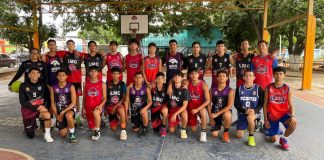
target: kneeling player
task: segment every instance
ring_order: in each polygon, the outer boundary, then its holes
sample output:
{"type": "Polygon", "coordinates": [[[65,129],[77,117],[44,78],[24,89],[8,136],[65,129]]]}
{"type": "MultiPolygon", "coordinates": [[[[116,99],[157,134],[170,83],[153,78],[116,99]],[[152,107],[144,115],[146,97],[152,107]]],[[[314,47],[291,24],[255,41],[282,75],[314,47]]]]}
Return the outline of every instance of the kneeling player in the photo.
{"type": "Polygon", "coordinates": [[[165,78],[165,76],[163,72],[158,72],[156,76],[156,85],[152,85],[152,95],[153,103],[151,109],[151,115],[152,127],[155,132],[158,132],[161,128],[161,137],[166,137],[166,131],[167,115],[167,110],[163,112],[162,113],[162,108],[166,108],[167,98],[168,97],[166,93],[166,85],[164,84],[165,78]],[[162,115],[162,122],[161,119],[161,113],[162,115]]]}
{"type": "Polygon", "coordinates": [[[75,129],[75,125],[74,120],[76,108],[75,109],[76,103],[76,93],[75,88],[71,83],[67,83],[67,71],[61,69],[57,71],[57,75],[58,83],[53,85],[50,90],[51,102],[51,108],[55,116],[57,121],[56,123],[59,130],[59,133],[61,137],[65,137],[69,133],[70,142],[72,143],[77,142],[77,140],[74,133],[75,129]]]}
{"type": "Polygon", "coordinates": [[[128,106],[130,106],[131,114],[131,120],[132,128],[134,132],[139,132],[141,126],[142,126],[142,130],[140,134],[139,135],[140,137],[145,136],[148,132],[147,125],[148,127],[148,110],[152,103],[151,91],[150,90],[146,85],[143,85],[144,77],[143,73],[141,71],[135,73],[134,82],[134,84],[127,87],[126,95],[125,100],[125,106],[127,106],[127,110],[128,110],[128,106]]]}
{"type": "Polygon", "coordinates": [[[126,112],[125,114],[126,109],[123,103],[125,98],[126,90],[126,85],[123,81],[119,79],[121,73],[121,69],[119,68],[112,68],[111,71],[112,79],[114,80],[108,81],[107,79],[107,103],[105,111],[105,115],[110,117],[109,118],[109,123],[112,130],[112,131],[116,131],[120,119],[120,125],[122,130],[120,136],[120,140],[125,140],[127,139],[126,126],[126,112]]]}
{"type": "Polygon", "coordinates": [[[211,126],[212,124],[212,129],[211,129],[213,137],[217,137],[220,130],[221,130],[222,122],[224,121],[224,125],[223,141],[227,143],[231,142],[230,141],[229,133],[229,127],[230,129],[232,115],[231,112],[231,108],[234,102],[234,91],[226,84],[229,77],[228,76],[228,72],[223,70],[219,71],[218,71],[216,76],[217,78],[217,85],[213,85],[215,86],[210,90],[210,94],[212,98],[212,106],[209,105],[208,110],[211,126]]]}
{"type": "Polygon", "coordinates": [[[28,75],[30,80],[23,83],[22,83],[19,89],[19,99],[21,106],[21,111],[23,119],[24,127],[26,133],[29,138],[33,138],[35,134],[36,117],[37,118],[44,120],[45,129],[44,140],[47,142],[53,142],[50,132],[51,127],[50,114],[48,110],[45,106],[45,91],[47,88],[43,83],[39,81],[40,76],[40,72],[39,68],[33,67],[31,67],[28,75]]]}
{"type": "Polygon", "coordinates": [[[170,133],[174,133],[177,125],[178,125],[180,121],[178,117],[179,116],[181,116],[182,127],[180,136],[182,140],[187,138],[186,128],[188,120],[187,106],[190,98],[188,89],[182,88],[181,86],[182,84],[183,74],[180,70],[174,75],[173,80],[174,84],[172,86],[172,94],[168,96],[170,100],[168,104],[168,110],[169,118],[168,116],[169,129],[170,133]]]}
{"type": "Polygon", "coordinates": [[[90,67],[89,70],[90,80],[85,82],[84,85],[84,90],[83,103],[82,114],[83,118],[86,118],[88,122],[88,127],[93,130],[93,135],[91,139],[95,141],[99,140],[100,136],[100,129],[101,115],[103,107],[105,104],[107,99],[106,96],[106,84],[101,81],[98,77],[99,73],[101,70],[101,68],[95,67],[90,67]]]}
{"type": "Polygon", "coordinates": [[[262,89],[257,85],[253,83],[253,82],[255,78],[254,74],[252,70],[246,70],[244,73],[243,80],[244,78],[244,83],[237,88],[235,94],[235,100],[234,105],[238,112],[237,111],[238,115],[237,125],[236,130],[237,128],[237,137],[241,139],[244,135],[244,130],[248,129],[249,134],[248,139],[248,145],[253,147],[256,146],[253,134],[254,134],[255,125],[256,113],[258,113],[262,109],[264,96],[263,93],[262,89]]]}
{"type": "Polygon", "coordinates": [[[287,84],[284,83],[283,80],[285,76],[286,70],[284,67],[277,67],[273,69],[274,74],[275,82],[267,86],[265,93],[264,105],[263,106],[265,126],[267,130],[266,129],[266,133],[270,138],[271,142],[275,143],[277,139],[277,134],[279,130],[279,121],[285,126],[286,130],[284,134],[279,141],[280,144],[283,149],[288,149],[289,147],[287,138],[293,133],[296,128],[297,124],[297,120],[294,116],[294,108],[292,104],[292,92],[287,84]]]}
{"type": "Polygon", "coordinates": [[[188,87],[190,96],[190,100],[189,101],[187,110],[188,114],[188,124],[191,128],[193,132],[197,132],[197,115],[199,115],[201,120],[201,123],[202,131],[200,135],[200,141],[205,142],[207,141],[206,134],[207,119],[206,106],[210,105],[210,101],[209,90],[207,84],[202,80],[199,79],[199,70],[196,68],[191,70],[189,74],[190,78],[188,87]]]}

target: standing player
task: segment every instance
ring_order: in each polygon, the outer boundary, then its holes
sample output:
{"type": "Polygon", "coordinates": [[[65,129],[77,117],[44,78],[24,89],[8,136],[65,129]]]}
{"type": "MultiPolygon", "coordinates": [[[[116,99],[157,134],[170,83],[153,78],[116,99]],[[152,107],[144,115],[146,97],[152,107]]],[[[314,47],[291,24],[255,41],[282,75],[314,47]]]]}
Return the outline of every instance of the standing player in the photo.
{"type": "Polygon", "coordinates": [[[201,123],[202,131],[200,135],[200,141],[205,142],[207,141],[206,134],[207,120],[206,105],[207,107],[210,103],[210,99],[209,90],[207,85],[203,80],[199,80],[199,71],[196,67],[196,69],[192,69],[189,73],[190,79],[188,87],[190,96],[190,100],[189,101],[187,110],[188,114],[188,124],[191,128],[193,132],[197,132],[197,115],[199,115],[201,120],[201,123]]]}
{"type": "Polygon", "coordinates": [[[222,124],[224,120],[224,125],[223,141],[227,143],[229,143],[230,142],[229,131],[231,123],[231,108],[234,102],[234,92],[226,83],[228,79],[228,72],[224,70],[219,70],[216,75],[218,83],[218,84],[211,88],[210,93],[210,94],[212,98],[212,105],[208,105],[208,111],[212,128],[211,127],[212,135],[213,137],[217,137],[222,125],[222,124]]]}
{"type": "Polygon", "coordinates": [[[130,108],[131,114],[131,120],[132,128],[134,132],[139,132],[141,126],[142,126],[142,130],[140,134],[139,135],[140,137],[145,136],[148,132],[147,126],[149,121],[148,116],[148,110],[149,108],[152,104],[152,98],[150,89],[144,85],[143,86],[144,77],[143,73],[140,71],[135,73],[134,82],[134,84],[127,87],[125,103],[126,108],[127,106],[127,112],[129,107],[130,108]]]}
{"type": "Polygon", "coordinates": [[[162,113],[162,108],[166,108],[167,107],[168,95],[167,97],[166,90],[166,85],[164,84],[165,78],[165,76],[163,72],[158,72],[156,75],[156,85],[152,85],[155,87],[152,87],[152,100],[153,102],[151,108],[151,115],[152,127],[155,132],[158,132],[161,128],[161,137],[166,137],[166,126],[167,116],[167,112],[162,113]],[[162,115],[162,122],[161,119],[161,113],[162,115]]]}
{"type": "Polygon", "coordinates": [[[85,54],[84,58],[84,62],[86,70],[86,81],[90,79],[89,77],[90,69],[91,67],[95,67],[99,69],[98,72],[98,80],[101,81],[102,81],[102,69],[105,65],[106,61],[105,63],[103,56],[101,55],[103,54],[97,53],[97,45],[95,41],[89,41],[88,43],[88,47],[90,51],[90,53],[89,54],[85,54]]]}
{"type": "Polygon", "coordinates": [[[50,118],[51,118],[50,114],[46,107],[45,106],[45,90],[48,88],[40,81],[39,80],[40,76],[40,72],[39,68],[35,67],[31,67],[29,71],[28,75],[30,79],[29,80],[21,84],[19,90],[19,99],[21,106],[21,111],[23,119],[24,127],[26,134],[29,138],[33,138],[35,134],[36,117],[41,119],[44,120],[45,129],[44,140],[47,142],[52,142],[54,141],[50,134],[51,124],[50,118]]]}
{"type": "Polygon", "coordinates": [[[184,69],[188,69],[187,79],[191,79],[190,78],[189,74],[192,70],[197,68],[199,72],[199,80],[203,80],[204,82],[204,79],[203,79],[206,66],[206,56],[202,54],[200,54],[201,48],[200,43],[198,42],[193,42],[192,47],[193,54],[187,57],[184,62],[183,67],[184,69]]]}
{"type": "Polygon", "coordinates": [[[244,79],[243,79],[245,71],[247,70],[251,70],[252,64],[252,59],[254,58],[254,54],[249,52],[249,43],[247,39],[243,39],[245,40],[241,41],[241,47],[240,45],[241,50],[242,51],[235,56],[236,74],[236,87],[237,87],[241,86],[244,82],[244,79]]]}
{"type": "Polygon", "coordinates": [[[155,43],[150,43],[148,46],[148,52],[149,50],[148,56],[145,57],[142,64],[143,64],[143,68],[142,69],[144,74],[145,82],[147,86],[151,87],[151,82],[152,84],[155,80],[156,76],[158,72],[161,72],[162,68],[162,63],[160,57],[157,55],[156,54],[157,47],[155,43]]]}
{"type": "MultiPolygon", "coordinates": [[[[106,55],[106,63],[108,68],[107,73],[107,81],[110,82],[113,80],[111,69],[114,68],[118,68],[123,69],[123,57],[121,53],[119,52],[117,52],[118,43],[116,41],[112,41],[109,43],[109,47],[111,52],[106,55]]],[[[123,75],[121,72],[119,79],[120,80],[122,81],[123,79],[123,75]]]]}
{"type": "Polygon", "coordinates": [[[255,76],[256,77],[255,82],[257,84],[264,90],[269,84],[273,82],[273,68],[277,67],[278,66],[278,62],[277,59],[270,54],[268,52],[268,46],[267,48],[268,43],[266,41],[262,40],[258,42],[258,47],[260,54],[252,59],[252,70],[254,70],[255,76]]]}
{"type": "Polygon", "coordinates": [[[117,126],[120,119],[120,125],[122,130],[120,136],[120,140],[125,140],[127,139],[126,126],[126,109],[123,102],[124,102],[126,91],[126,87],[125,83],[121,80],[118,78],[120,78],[120,74],[122,74],[121,70],[119,67],[115,67],[111,69],[110,69],[112,76],[113,80],[111,81],[107,81],[107,102],[105,111],[105,115],[110,117],[109,118],[109,123],[112,130],[112,131],[116,131],[117,130],[117,126]]]}
{"type": "Polygon", "coordinates": [[[25,61],[20,65],[16,74],[10,82],[9,81],[8,87],[9,91],[12,91],[11,87],[12,83],[16,81],[24,74],[24,81],[28,81],[29,78],[28,75],[30,71],[30,68],[34,67],[38,67],[41,72],[40,73],[40,81],[43,81],[46,85],[47,81],[47,71],[46,66],[44,62],[39,60],[40,54],[39,55],[39,51],[37,48],[33,48],[31,51],[30,55],[30,59],[25,61]]]}
{"type": "Polygon", "coordinates": [[[166,69],[166,74],[167,80],[166,78],[167,85],[169,82],[177,72],[182,70],[183,60],[184,57],[182,53],[178,52],[177,51],[177,41],[173,39],[169,41],[170,53],[166,53],[162,59],[162,63],[167,65],[166,66],[167,70],[166,69]]]}
{"type": "MultiPolygon", "coordinates": [[[[225,43],[225,42],[221,40],[216,43],[216,47],[217,53],[210,58],[207,69],[208,68],[211,68],[212,70],[212,87],[213,87],[218,84],[217,75],[218,71],[223,70],[224,70],[230,74],[231,77],[232,73],[232,70],[231,65],[235,64],[234,63],[232,57],[228,54],[224,53],[226,52],[225,43]]],[[[229,85],[229,77],[227,83],[225,84],[229,85]]]]}
{"type": "Polygon", "coordinates": [[[297,121],[294,115],[294,108],[292,104],[292,92],[289,86],[283,82],[285,76],[286,70],[284,67],[277,67],[272,71],[274,72],[275,82],[267,86],[265,92],[265,96],[263,108],[264,114],[264,122],[266,129],[266,134],[270,137],[270,141],[274,144],[277,140],[277,136],[276,136],[279,131],[279,121],[283,124],[286,129],[284,135],[280,138],[279,143],[283,149],[288,149],[289,147],[287,138],[295,131],[297,125],[297,121]]]}
{"type": "Polygon", "coordinates": [[[58,84],[53,85],[50,90],[51,102],[51,108],[55,116],[57,121],[56,123],[59,130],[59,133],[61,137],[65,137],[69,133],[70,142],[73,143],[77,142],[77,140],[74,133],[75,129],[74,116],[75,118],[76,92],[75,87],[70,83],[67,82],[67,71],[63,69],[59,69],[57,73],[58,84]]]}
{"type": "Polygon", "coordinates": [[[139,43],[136,39],[133,39],[129,41],[130,54],[126,55],[124,66],[124,70],[127,70],[127,80],[126,82],[127,86],[134,82],[135,73],[136,73],[142,70],[142,63],[143,59],[142,54],[138,53],[138,48],[140,44],[139,43]]]}
{"type": "MultiPolygon", "coordinates": [[[[169,95],[168,112],[169,133],[174,133],[177,125],[178,125],[180,121],[177,116],[181,116],[182,127],[180,135],[181,139],[187,139],[186,127],[188,122],[188,117],[187,108],[188,102],[190,99],[189,90],[181,87],[182,84],[183,74],[180,70],[174,74],[173,80],[174,84],[172,86],[172,94],[169,95]]],[[[162,113],[165,112],[162,108],[162,113]]],[[[166,110],[166,108],[163,109],[166,110]]]]}
{"type": "Polygon", "coordinates": [[[106,84],[101,81],[98,77],[99,73],[102,69],[95,66],[93,66],[89,68],[89,80],[84,83],[83,108],[82,106],[82,116],[87,119],[88,123],[88,127],[93,130],[93,135],[91,139],[95,141],[99,140],[100,136],[100,129],[101,115],[103,107],[105,104],[107,99],[106,94],[106,84]]]}
{"type": "Polygon", "coordinates": [[[248,129],[249,134],[248,139],[248,145],[253,147],[256,146],[254,138],[255,121],[256,117],[256,113],[259,113],[263,106],[263,101],[264,97],[262,89],[257,85],[253,83],[253,82],[255,78],[254,74],[252,70],[246,69],[243,78],[245,83],[236,88],[234,105],[238,112],[238,117],[236,131],[237,129],[237,137],[241,139],[244,135],[244,130],[248,129]]]}

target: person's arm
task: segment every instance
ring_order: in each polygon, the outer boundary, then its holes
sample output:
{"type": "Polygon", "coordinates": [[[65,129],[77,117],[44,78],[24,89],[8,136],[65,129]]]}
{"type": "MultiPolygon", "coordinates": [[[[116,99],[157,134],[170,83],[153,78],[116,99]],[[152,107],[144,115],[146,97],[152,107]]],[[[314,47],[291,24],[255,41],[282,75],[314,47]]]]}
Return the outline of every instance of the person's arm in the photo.
{"type": "Polygon", "coordinates": [[[70,110],[74,107],[76,106],[76,91],[74,86],[72,85],[70,89],[71,89],[70,93],[71,91],[71,103],[62,111],[61,112],[62,115],[66,112],[70,110]]]}
{"type": "Polygon", "coordinates": [[[124,72],[127,68],[126,65],[127,65],[126,61],[126,57],[124,58],[123,59],[123,70],[124,72]]]}
{"type": "MultiPolygon", "coordinates": [[[[208,114],[210,119],[212,119],[212,108],[211,101],[208,105],[208,114]]],[[[210,88],[209,93],[210,99],[212,99],[212,91],[210,88]]]]}
{"type": "Polygon", "coordinates": [[[210,56],[207,58],[206,69],[207,70],[212,69],[212,56],[210,56]]]}
{"type": "Polygon", "coordinates": [[[235,97],[233,89],[231,89],[228,96],[228,99],[226,107],[223,108],[215,114],[218,116],[226,112],[227,111],[229,111],[233,105],[234,101],[234,95],[235,97]]]}
{"type": "Polygon", "coordinates": [[[22,84],[21,86],[20,84],[19,91],[19,99],[20,103],[22,106],[23,107],[30,109],[33,111],[37,111],[38,107],[39,107],[38,105],[34,105],[28,101],[26,100],[25,89],[26,88],[24,84],[22,84]]]}
{"type": "Polygon", "coordinates": [[[86,118],[86,104],[85,106],[86,100],[85,101],[86,98],[86,94],[87,94],[85,89],[86,87],[85,86],[85,82],[83,82],[83,98],[82,102],[83,100],[82,105],[82,117],[85,118],[86,118]]]}
{"type": "Polygon", "coordinates": [[[53,87],[50,87],[50,97],[51,105],[51,109],[53,113],[57,120],[58,117],[57,110],[55,103],[54,92],[53,87]]]}
{"type": "Polygon", "coordinates": [[[149,81],[148,83],[147,78],[145,72],[145,67],[144,63],[145,65],[144,60],[143,58],[142,63],[142,67],[141,68],[143,69],[141,69],[144,76],[144,80],[145,84],[149,84],[149,81]]]}
{"type": "Polygon", "coordinates": [[[129,97],[130,95],[129,94],[130,90],[129,92],[130,88],[130,86],[128,86],[126,90],[125,101],[124,102],[126,110],[126,115],[128,113],[129,105],[130,105],[130,101],[129,97]]]}
{"type": "Polygon", "coordinates": [[[207,85],[204,81],[203,85],[203,89],[205,97],[205,102],[202,104],[197,108],[197,112],[202,109],[209,105],[211,100],[209,94],[209,90],[207,85]]]}
{"type": "Polygon", "coordinates": [[[295,114],[293,105],[292,100],[292,94],[293,96],[292,91],[289,87],[288,100],[288,102],[290,115],[294,117],[295,114]]]}
{"type": "Polygon", "coordinates": [[[96,107],[97,108],[95,109],[102,110],[103,107],[106,103],[107,99],[106,84],[104,83],[102,83],[102,90],[103,94],[102,92],[102,98],[101,103],[96,107]]]}
{"type": "Polygon", "coordinates": [[[268,122],[268,118],[267,115],[268,117],[267,113],[268,99],[268,88],[266,88],[264,94],[264,100],[263,107],[264,121],[265,123],[268,122]]]}
{"type": "Polygon", "coordinates": [[[146,90],[147,94],[147,105],[143,108],[141,108],[147,110],[148,109],[152,106],[152,102],[151,89],[147,87],[146,88],[147,92],[146,90]]]}
{"type": "Polygon", "coordinates": [[[162,64],[163,66],[166,62],[167,54],[169,53],[165,53],[163,56],[162,60],[162,64]]]}
{"type": "MultiPolygon", "coordinates": [[[[102,70],[106,65],[106,55],[102,55],[102,70]]],[[[108,67],[108,69],[109,69],[109,68],[108,67]]]]}
{"type": "Polygon", "coordinates": [[[236,108],[238,112],[245,114],[246,110],[246,109],[243,108],[240,101],[239,92],[239,87],[237,87],[235,93],[234,107],[236,108]]]}
{"type": "Polygon", "coordinates": [[[257,107],[253,110],[255,110],[255,113],[259,113],[261,110],[263,106],[264,100],[264,93],[260,86],[258,88],[258,102],[257,107]]]}
{"type": "Polygon", "coordinates": [[[160,57],[159,60],[159,72],[162,72],[162,61],[160,57]]]}
{"type": "Polygon", "coordinates": [[[9,83],[8,86],[11,87],[12,83],[16,81],[24,74],[25,70],[26,66],[25,68],[26,65],[23,61],[22,65],[19,66],[18,70],[13,78],[9,83]]]}
{"type": "Polygon", "coordinates": [[[172,87],[173,83],[173,79],[169,80],[169,82],[167,88],[167,93],[168,95],[172,95],[173,91],[172,87]]]}

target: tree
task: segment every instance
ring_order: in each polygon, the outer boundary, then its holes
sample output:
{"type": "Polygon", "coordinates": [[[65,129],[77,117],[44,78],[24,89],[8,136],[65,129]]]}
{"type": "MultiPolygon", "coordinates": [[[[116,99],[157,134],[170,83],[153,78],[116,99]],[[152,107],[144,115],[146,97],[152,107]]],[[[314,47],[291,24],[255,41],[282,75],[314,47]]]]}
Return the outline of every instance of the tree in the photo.
{"type": "Polygon", "coordinates": [[[120,44],[122,43],[122,41],[121,37],[116,34],[115,33],[112,28],[108,28],[104,26],[97,26],[90,30],[82,30],[78,33],[78,37],[84,39],[93,40],[97,41],[101,44],[108,44],[111,40],[115,40],[116,41],[120,44]]]}

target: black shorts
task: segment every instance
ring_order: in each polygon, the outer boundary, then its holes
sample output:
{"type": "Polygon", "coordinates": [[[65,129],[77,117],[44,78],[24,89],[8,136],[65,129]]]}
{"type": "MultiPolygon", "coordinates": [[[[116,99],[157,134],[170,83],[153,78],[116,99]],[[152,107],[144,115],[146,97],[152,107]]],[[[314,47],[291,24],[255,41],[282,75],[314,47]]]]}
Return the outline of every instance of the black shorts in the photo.
{"type": "Polygon", "coordinates": [[[143,127],[143,125],[140,113],[139,113],[135,116],[131,116],[131,123],[132,129],[140,128],[142,125],[143,127]]]}
{"type": "Polygon", "coordinates": [[[82,87],[81,82],[79,83],[70,83],[75,87],[76,93],[78,96],[82,96],[82,87]]]}
{"type": "MultiPolygon", "coordinates": [[[[66,118],[65,115],[65,113],[62,121],[63,122],[56,121],[56,127],[60,130],[64,129],[68,127],[68,123],[66,118]]],[[[71,109],[72,112],[73,110],[74,115],[73,113],[73,118],[75,118],[76,110],[75,108],[71,109]]],[[[58,114],[60,114],[59,112],[58,114]]]]}
{"type": "MultiPolygon", "coordinates": [[[[214,118],[215,125],[213,126],[211,126],[211,132],[217,131],[221,130],[223,119],[223,114],[219,115],[218,117],[214,118]]],[[[231,110],[230,110],[231,112],[233,111],[231,110]]]]}

